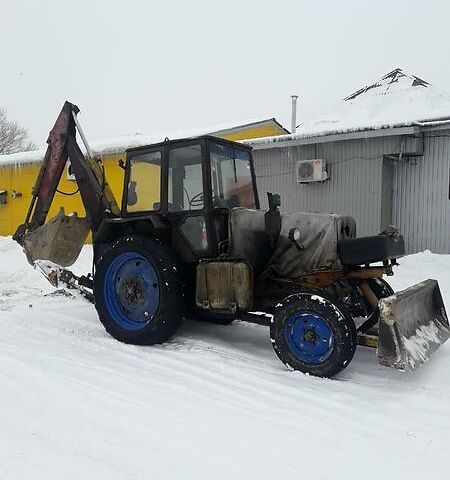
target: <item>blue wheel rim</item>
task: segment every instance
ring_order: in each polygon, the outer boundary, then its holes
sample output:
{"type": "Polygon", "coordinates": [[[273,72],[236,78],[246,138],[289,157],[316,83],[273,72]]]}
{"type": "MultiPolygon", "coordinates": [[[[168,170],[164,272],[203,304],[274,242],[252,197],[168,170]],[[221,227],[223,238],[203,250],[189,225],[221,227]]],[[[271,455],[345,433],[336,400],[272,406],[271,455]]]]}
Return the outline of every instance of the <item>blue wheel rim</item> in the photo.
{"type": "Polygon", "coordinates": [[[284,334],[287,345],[290,351],[297,359],[306,364],[312,365],[321,363],[331,356],[334,346],[334,335],[329,324],[326,319],[314,312],[306,311],[302,312],[297,312],[293,314],[286,320],[284,328],[284,334]]]}
{"type": "Polygon", "coordinates": [[[148,260],[140,254],[133,252],[127,252],[116,257],[110,264],[105,273],[103,289],[104,301],[109,314],[113,321],[126,330],[138,330],[143,328],[151,322],[158,308],[160,296],[159,280],[155,270],[148,260]]]}

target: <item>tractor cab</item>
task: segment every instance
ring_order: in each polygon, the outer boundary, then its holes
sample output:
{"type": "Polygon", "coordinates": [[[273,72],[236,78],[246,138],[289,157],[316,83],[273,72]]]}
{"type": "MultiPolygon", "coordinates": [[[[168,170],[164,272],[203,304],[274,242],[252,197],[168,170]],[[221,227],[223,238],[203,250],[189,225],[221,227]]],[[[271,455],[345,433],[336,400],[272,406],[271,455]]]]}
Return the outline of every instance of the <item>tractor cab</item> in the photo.
{"type": "Polygon", "coordinates": [[[244,207],[250,209],[259,209],[259,204],[251,148],[239,143],[233,142],[210,136],[204,136],[192,139],[175,140],[128,150],[126,166],[124,192],[122,204],[122,217],[159,216],[169,223],[175,249],[181,257],[194,259],[218,256],[226,248],[228,240],[228,221],[229,211],[236,207],[244,207]]]}

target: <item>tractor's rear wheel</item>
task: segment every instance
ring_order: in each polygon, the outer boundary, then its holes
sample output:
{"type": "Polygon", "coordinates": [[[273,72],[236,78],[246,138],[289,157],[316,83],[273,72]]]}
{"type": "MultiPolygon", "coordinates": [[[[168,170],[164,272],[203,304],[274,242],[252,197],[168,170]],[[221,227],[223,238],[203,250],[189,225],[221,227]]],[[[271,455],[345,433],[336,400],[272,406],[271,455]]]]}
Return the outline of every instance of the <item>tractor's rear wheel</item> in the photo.
{"type": "Polygon", "coordinates": [[[284,299],[275,310],[270,330],[272,344],[276,353],[283,363],[295,370],[321,377],[333,377],[348,366],[354,355],[357,343],[356,329],[351,315],[340,305],[327,298],[311,293],[297,293],[284,299]]]}
{"type": "Polygon", "coordinates": [[[184,301],[181,281],[177,263],[170,249],[157,239],[134,236],[127,236],[119,239],[103,251],[97,264],[94,280],[94,289],[95,305],[101,321],[108,333],[121,342],[135,344],[154,344],[166,342],[175,332],[181,323],[184,312],[184,301]]]}

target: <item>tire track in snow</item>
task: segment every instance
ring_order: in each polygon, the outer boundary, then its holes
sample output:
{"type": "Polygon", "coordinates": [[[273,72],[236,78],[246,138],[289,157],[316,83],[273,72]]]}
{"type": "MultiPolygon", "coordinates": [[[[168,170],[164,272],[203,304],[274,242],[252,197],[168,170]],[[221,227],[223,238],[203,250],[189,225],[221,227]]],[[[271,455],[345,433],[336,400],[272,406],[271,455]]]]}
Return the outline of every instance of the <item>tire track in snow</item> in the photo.
{"type": "MultiPolygon", "coordinates": [[[[447,345],[423,370],[407,376],[377,366],[372,351],[359,350],[354,362],[337,380],[324,380],[285,370],[272,351],[266,329],[237,322],[228,328],[188,321],[171,343],[155,347],[135,347],[117,343],[105,334],[93,309],[76,299],[39,296],[46,291],[36,280],[36,291],[7,286],[20,292],[5,301],[8,309],[0,312],[0,334],[2,341],[0,352],[0,449],[7,459],[2,466],[7,478],[90,478],[109,479],[148,478],[150,463],[152,476],[159,478],[181,478],[190,474],[196,478],[315,478],[348,478],[355,471],[364,470],[370,479],[388,475],[399,479],[408,471],[408,478],[440,478],[447,454],[444,447],[450,441],[448,351],[447,345]],[[34,307],[15,305],[22,294],[34,307]],[[367,471],[367,460],[382,458],[367,471]],[[343,458],[352,458],[351,470],[343,458]]],[[[25,272],[21,282],[33,284],[35,272],[25,272]]]]}

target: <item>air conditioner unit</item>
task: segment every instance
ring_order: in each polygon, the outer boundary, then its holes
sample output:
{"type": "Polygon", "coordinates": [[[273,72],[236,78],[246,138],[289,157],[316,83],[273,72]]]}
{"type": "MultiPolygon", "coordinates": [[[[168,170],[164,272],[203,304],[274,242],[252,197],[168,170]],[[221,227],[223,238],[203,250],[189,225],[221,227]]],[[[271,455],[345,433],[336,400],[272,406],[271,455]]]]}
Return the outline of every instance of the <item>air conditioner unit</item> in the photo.
{"type": "Polygon", "coordinates": [[[327,180],[329,178],[326,169],[326,164],[325,160],[319,159],[314,159],[310,160],[303,160],[297,162],[297,183],[304,183],[319,182],[327,180]]]}

